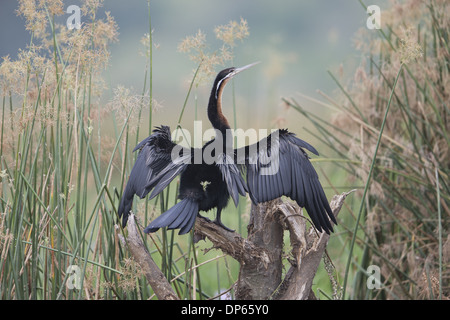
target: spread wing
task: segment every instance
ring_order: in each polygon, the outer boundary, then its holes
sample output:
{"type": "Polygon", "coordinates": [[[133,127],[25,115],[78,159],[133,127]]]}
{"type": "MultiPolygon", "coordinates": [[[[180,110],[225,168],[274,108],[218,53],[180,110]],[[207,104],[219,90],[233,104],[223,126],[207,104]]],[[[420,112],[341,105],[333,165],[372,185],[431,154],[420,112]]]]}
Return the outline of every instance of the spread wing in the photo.
{"type": "Polygon", "coordinates": [[[122,196],[118,211],[119,217],[122,217],[122,226],[126,225],[129,213],[132,207],[133,198],[135,194],[141,198],[143,198],[153,189],[149,197],[151,199],[161,192],[176,177],[185,170],[191,159],[192,155],[192,149],[184,148],[172,142],[170,129],[167,125],[156,128],[151,135],[138,144],[133,151],[140,150],[139,154],[130,174],[129,179],[122,196]]]}
{"type": "Polygon", "coordinates": [[[318,155],[315,148],[286,130],[277,130],[267,137],[252,145],[236,150],[236,163],[245,163],[248,191],[251,199],[255,204],[275,199],[284,195],[289,197],[297,202],[299,206],[306,209],[314,225],[319,231],[323,230],[328,233],[333,230],[329,218],[337,224],[315,170],[310,161],[304,149],[318,155]]]}

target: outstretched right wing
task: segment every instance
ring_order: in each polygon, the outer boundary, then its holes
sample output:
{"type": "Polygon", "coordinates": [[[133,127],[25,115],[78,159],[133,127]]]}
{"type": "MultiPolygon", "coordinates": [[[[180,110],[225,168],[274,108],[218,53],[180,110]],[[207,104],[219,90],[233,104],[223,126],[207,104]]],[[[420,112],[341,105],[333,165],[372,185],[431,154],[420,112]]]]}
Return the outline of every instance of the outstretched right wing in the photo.
{"type": "Polygon", "coordinates": [[[149,199],[151,199],[161,192],[177,176],[184,171],[189,163],[192,156],[192,149],[184,148],[172,142],[170,129],[167,125],[156,128],[151,135],[138,144],[133,151],[140,150],[139,154],[130,174],[129,179],[122,196],[118,211],[119,218],[122,217],[122,224],[124,228],[127,222],[128,216],[132,207],[133,199],[135,194],[142,199],[153,189],[149,199]]]}

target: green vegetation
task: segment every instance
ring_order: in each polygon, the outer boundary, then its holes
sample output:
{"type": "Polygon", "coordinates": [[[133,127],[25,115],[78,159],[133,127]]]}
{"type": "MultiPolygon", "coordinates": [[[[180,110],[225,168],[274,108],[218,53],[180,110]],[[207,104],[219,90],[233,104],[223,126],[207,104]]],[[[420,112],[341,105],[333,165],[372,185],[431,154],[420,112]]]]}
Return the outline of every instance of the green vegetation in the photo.
{"type": "MultiPolygon", "coordinates": [[[[150,4],[148,8],[148,33],[142,39],[145,49],[146,62],[141,95],[135,95],[128,87],[108,88],[115,96],[106,106],[101,98],[106,86],[101,76],[109,61],[108,45],[117,40],[118,25],[109,13],[103,20],[96,17],[101,1],[84,1],[81,9],[86,18],[80,30],[70,30],[54,21],[64,10],[59,0],[35,1],[19,0],[18,13],[25,19],[31,38],[27,48],[20,51],[16,60],[5,57],[0,65],[1,106],[0,163],[0,299],[149,299],[156,298],[136,262],[131,258],[119,236],[127,232],[118,225],[116,212],[122,190],[135,159],[132,149],[154,125],[154,113],[159,106],[153,96],[153,49],[150,4]],[[70,266],[77,266],[80,283],[72,275],[70,266]]],[[[444,299],[450,297],[449,277],[450,241],[448,234],[449,202],[449,80],[450,64],[448,3],[436,0],[425,3],[406,1],[383,12],[383,28],[376,32],[360,31],[356,44],[365,57],[350,84],[343,84],[339,75],[329,74],[343,94],[335,98],[325,96],[322,102],[305,97],[336,115],[330,122],[292,98],[284,100],[289,112],[297,112],[310,122],[305,129],[321,143],[321,158],[312,158],[328,196],[355,188],[362,191],[348,197],[329,245],[328,258],[315,278],[315,295],[322,299],[444,299]],[[366,286],[369,265],[380,266],[382,288],[371,290],[366,286]]],[[[192,234],[179,237],[176,232],[161,230],[151,235],[142,235],[151,255],[181,298],[210,299],[222,293],[234,298],[233,285],[238,277],[239,267],[237,262],[210,247],[210,243],[204,241],[194,244],[192,234]]],[[[242,19],[216,28],[215,35],[222,45],[215,51],[207,46],[205,35],[200,31],[180,42],[179,51],[188,53],[195,66],[184,101],[171,125],[172,129],[183,127],[183,113],[188,109],[197,117],[197,89],[203,83],[208,83],[218,68],[233,61],[233,49],[249,35],[246,21],[242,19]]],[[[136,200],[133,208],[142,226],[175,203],[177,186],[175,181],[154,200],[136,200]]],[[[250,207],[249,199],[241,198],[239,207],[229,206],[223,216],[225,224],[245,235],[250,207]]],[[[233,86],[233,127],[246,127],[237,114],[237,104],[233,86]]]]}

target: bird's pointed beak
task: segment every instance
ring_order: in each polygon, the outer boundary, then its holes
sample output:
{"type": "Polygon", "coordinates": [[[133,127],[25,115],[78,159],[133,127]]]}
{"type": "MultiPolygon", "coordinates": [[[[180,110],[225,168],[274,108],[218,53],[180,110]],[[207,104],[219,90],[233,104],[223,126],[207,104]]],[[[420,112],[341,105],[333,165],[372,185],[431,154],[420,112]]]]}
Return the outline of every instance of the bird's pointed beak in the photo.
{"type": "Polygon", "coordinates": [[[260,60],[259,62],[255,62],[245,66],[238,68],[237,68],[233,71],[231,75],[233,76],[245,70],[250,68],[251,67],[260,63],[260,60]]]}

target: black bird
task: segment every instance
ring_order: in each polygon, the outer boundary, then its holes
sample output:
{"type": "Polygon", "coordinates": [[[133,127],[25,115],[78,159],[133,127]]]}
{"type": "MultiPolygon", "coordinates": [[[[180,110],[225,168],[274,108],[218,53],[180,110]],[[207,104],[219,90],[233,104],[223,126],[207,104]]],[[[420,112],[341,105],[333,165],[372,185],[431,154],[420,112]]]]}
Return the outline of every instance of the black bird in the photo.
{"type": "Polygon", "coordinates": [[[328,233],[333,230],[330,220],[337,224],[317,175],[304,149],[318,155],[315,148],[285,129],[277,130],[255,144],[238,149],[233,149],[233,139],[229,133],[230,126],[222,111],[221,97],[226,84],[233,76],[255,64],[251,64],[240,68],[228,68],[219,72],[213,84],[208,106],[208,117],[212,125],[216,130],[216,137],[201,148],[184,148],[172,142],[170,129],[167,125],[156,128],[151,135],[138,144],[133,151],[140,150],[139,154],[130,175],[120,203],[118,213],[125,228],[135,194],[143,198],[151,191],[149,199],[154,198],[176,177],[180,174],[179,197],[180,201],[149,224],[145,229],[145,233],[156,232],[159,228],[180,229],[178,234],[185,234],[192,229],[199,211],[208,211],[213,208],[217,208],[215,223],[230,231],[221,221],[221,212],[227,205],[230,195],[237,207],[239,195],[245,196],[247,192],[254,204],[271,200],[285,195],[296,201],[299,206],[306,209],[315,227],[328,233]],[[210,155],[209,162],[205,155],[210,155]]]}

